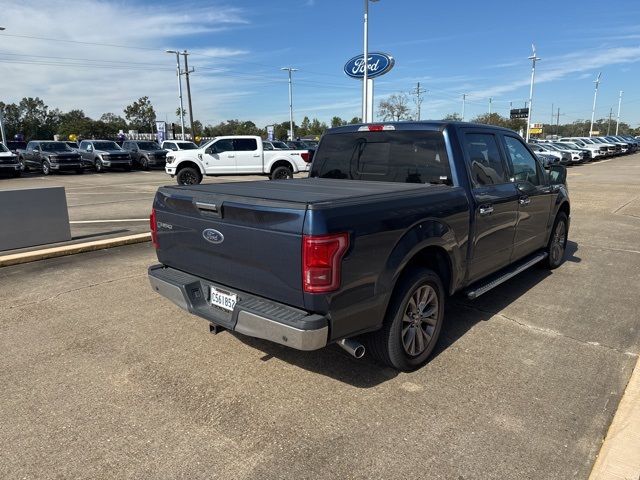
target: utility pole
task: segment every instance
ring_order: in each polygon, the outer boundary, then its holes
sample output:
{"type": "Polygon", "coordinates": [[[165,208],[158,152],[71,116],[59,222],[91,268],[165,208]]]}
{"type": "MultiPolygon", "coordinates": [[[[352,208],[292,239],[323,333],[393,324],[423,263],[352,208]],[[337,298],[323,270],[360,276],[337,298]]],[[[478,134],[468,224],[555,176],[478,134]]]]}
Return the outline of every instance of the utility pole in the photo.
{"type": "Polygon", "coordinates": [[[535,67],[537,61],[541,60],[536,54],[535,45],[532,44],[532,55],[527,58],[532,61],[532,67],[530,87],[529,104],[529,108],[527,117],[526,134],[526,142],[529,142],[530,134],[530,129],[532,109],[533,91],[534,87],[535,75],[535,67]]]}
{"type": "Polygon", "coordinates": [[[492,105],[492,97],[489,97],[489,124],[491,124],[492,105]]]}
{"type": "Polygon", "coordinates": [[[615,134],[618,135],[619,125],[620,121],[621,103],[622,99],[623,91],[620,91],[619,96],[619,100],[618,109],[616,126],[616,130],[615,134]]]}
{"type": "Polygon", "coordinates": [[[280,69],[283,71],[288,71],[289,98],[289,102],[290,124],[290,132],[291,140],[295,139],[294,133],[293,120],[292,95],[292,73],[299,70],[291,67],[284,67],[280,69]]]}
{"type": "Polygon", "coordinates": [[[185,75],[186,81],[187,92],[189,113],[190,125],[192,140],[195,141],[195,137],[196,133],[194,128],[194,124],[192,104],[190,87],[189,74],[195,71],[194,69],[189,70],[188,65],[188,52],[189,51],[185,50],[180,54],[184,56],[185,70],[183,73],[185,75]]]}
{"type": "Polygon", "coordinates": [[[461,121],[464,121],[465,115],[465,108],[466,98],[466,94],[463,93],[462,98],[462,110],[461,121]]]}
{"type": "Polygon", "coordinates": [[[554,105],[552,102],[551,115],[551,125],[553,124],[554,114],[554,105]]]}
{"type": "Polygon", "coordinates": [[[593,104],[592,111],[591,122],[590,126],[589,137],[590,137],[594,136],[592,134],[595,116],[595,112],[597,96],[600,80],[601,76],[601,72],[600,72],[597,77],[594,83],[595,83],[595,87],[593,104]]]}
{"type": "Polygon", "coordinates": [[[179,115],[181,123],[182,135],[181,139],[185,140],[184,112],[183,103],[181,76],[182,75],[180,63],[180,53],[176,50],[166,50],[166,53],[175,53],[176,57],[177,65],[178,91],[179,95],[179,115]]]}
{"type": "Polygon", "coordinates": [[[417,85],[415,90],[411,92],[410,91],[411,95],[415,95],[415,102],[417,109],[417,120],[420,121],[421,119],[421,105],[423,101],[422,94],[424,93],[428,93],[428,91],[424,89],[421,89],[420,84],[420,82],[417,82],[417,85]]]}
{"type": "Polygon", "coordinates": [[[560,109],[558,106],[557,112],[556,129],[556,135],[558,135],[559,131],[559,121],[560,113],[560,109]]]}
{"type": "Polygon", "coordinates": [[[613,110],[611,106],[610,110],[608,122],[607,132],[607,136],[611,135],[610,134],[610,131],[611,121],[613,110]]]}

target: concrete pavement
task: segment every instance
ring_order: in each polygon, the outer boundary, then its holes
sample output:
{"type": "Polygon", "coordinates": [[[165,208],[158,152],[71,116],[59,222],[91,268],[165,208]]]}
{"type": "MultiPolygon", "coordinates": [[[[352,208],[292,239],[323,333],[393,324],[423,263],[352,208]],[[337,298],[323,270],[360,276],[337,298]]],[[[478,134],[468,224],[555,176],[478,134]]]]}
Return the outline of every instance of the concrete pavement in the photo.
{"type": "Polygon", "coordinates": [[[571,168],[569,182],[573,205],[568,262],[553,272],[533,268],[471,303],[458,295],[449,301],[442,341],[430,364],[410,375],[379,367],[366,357],[358,362],[334,346],[315,352],[303,352],[226,332],[216,336],[209,335],[206,322],[182,311],[149,290],[145,268],[156,260],[150,244],[136,245],[0,269],[0,434],[0,478],[311,478],[548,479],[587,478],[640,352],[640,220],[639,209],[640,155],[571,168]]]}

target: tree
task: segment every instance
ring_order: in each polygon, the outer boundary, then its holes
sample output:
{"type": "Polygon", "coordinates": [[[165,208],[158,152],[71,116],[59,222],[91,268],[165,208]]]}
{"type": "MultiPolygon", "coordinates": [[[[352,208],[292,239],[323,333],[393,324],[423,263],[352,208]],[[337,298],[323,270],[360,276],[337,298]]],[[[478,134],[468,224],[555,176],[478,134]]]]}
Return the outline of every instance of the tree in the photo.
{"type": "Polygon", "coordinates": [[[408,98],[406,94],[393,94],[385,100],[380,101],[379,105],[378,114],[385,120],[391,120],[395,121],[406,120],[410,118],[410,110],[408,104],[408,98]]]}
{"type": "Polygon", "coordinates": [[[125,119],[113,113],[105,113],[100,117],[100,121],[107,125],[117,133],[119,130],[126,131],[127,129],[127,123],[125,119]]]}
{"type": "Polygon", "coordinates": [[[331,120],[331,127],[333,128],[345,125],[348,123],[338,116],[334,116],[331,120]]]}
{"type": "Polygon", "coordinates": [[[448,121],[461,121],[461,116],[457,113],[450,113],[452,114],[447,114],[444,118],[443,116],[443,120],[448,121]]]}
{"type": "Polygon", "coordinates": [[[361,117],[353,117],[349,122],[349,124],[357,124],[362,123],[362,121],[361,117]]]}
{"type": "Polygon", "coordinates": [[[147,96],[144,96],[124,108],[124,113],[126,118],[134,129],[151,132],[156,118],[156,114],[151,102],[147,96]]]}

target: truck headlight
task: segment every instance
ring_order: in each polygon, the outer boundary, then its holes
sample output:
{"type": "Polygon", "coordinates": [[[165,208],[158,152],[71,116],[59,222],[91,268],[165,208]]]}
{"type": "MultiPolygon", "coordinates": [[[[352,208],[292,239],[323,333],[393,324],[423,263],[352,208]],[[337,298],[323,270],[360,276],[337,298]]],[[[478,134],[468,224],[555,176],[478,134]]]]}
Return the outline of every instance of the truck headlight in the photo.
{"type": "Polygon", "coordinates": [[[49,156],[48,159],[50,162],[51,163],[58,163],[58,161],[57,157],[53,156],[49,156]]]}

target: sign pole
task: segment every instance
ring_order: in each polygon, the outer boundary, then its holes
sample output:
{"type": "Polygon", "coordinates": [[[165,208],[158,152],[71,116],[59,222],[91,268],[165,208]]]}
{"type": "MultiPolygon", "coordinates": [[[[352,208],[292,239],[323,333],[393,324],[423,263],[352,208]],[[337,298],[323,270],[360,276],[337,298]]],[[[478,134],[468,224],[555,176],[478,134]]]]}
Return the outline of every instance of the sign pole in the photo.
{"type": "Polygon", "coordinates": [[[0,109],[0,134],[2,139],[2,143],[6,145],[6,138],[4,126],[4,120],[3,113],[0,109]]]}

